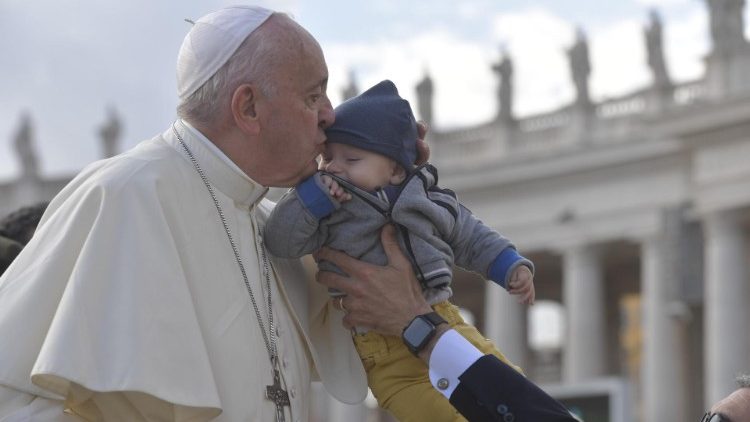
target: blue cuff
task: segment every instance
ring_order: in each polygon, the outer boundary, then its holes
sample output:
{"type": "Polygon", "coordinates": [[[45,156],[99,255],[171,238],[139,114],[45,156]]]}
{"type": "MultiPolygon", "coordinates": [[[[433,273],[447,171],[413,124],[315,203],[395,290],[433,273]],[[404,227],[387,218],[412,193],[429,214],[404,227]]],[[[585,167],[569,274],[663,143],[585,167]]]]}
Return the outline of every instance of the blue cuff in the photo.
{"type": "Polygon", "coordinates": [[[489,278],[507,290],[507,283],[511,274],[511,272],[516,266],[521,264],[530,265],[529,261],[518,253],[513,247],[506,247],[495,259],[490,266],[488,273],[489,278]]]}
{"type": "Polygon", "coordinates": [[[317,174],[308,178],[299,184],[296,188],[297,194],[302,203],[313,216],[319,220],[331,214],[336,208],[335,203],[319,185],[316,180],[317,174]]]}

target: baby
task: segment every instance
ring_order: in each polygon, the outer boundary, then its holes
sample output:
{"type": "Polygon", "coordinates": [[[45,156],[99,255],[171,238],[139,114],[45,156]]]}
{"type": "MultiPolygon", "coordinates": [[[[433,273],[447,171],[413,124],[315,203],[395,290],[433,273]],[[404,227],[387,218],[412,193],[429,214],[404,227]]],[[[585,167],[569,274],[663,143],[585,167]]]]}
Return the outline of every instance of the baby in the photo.
{"type": "MultiPolygon", "coordinates": [[[[396,225],[401,247],[411,262],[426,299],[443,319],[485,353],[492,353],[505,362],[511,364],[476,328],[465,323],[454,305],[450,303],[453,264],[479,273],[504,287],[512,294],[518,294],[521,303],[532,304],[534,299],[533,264],[518,253],[508,239],[486,226],[458,202],[453,191],[437,187],[437,171],[430,163],[415,168],[417,131],[414,117],[408,102],[400,97],[394,84],[386,80],[337,107],[335,123],[326,130],[327,140],[319,171],[283,196],[270,216],[265,228],[265,243],[270,253],[285,258],[302,257],[325,245],[376,265],[387,265],[387,258],[380,242],[380,231],[387,222],[396,225]]],[[[380,406],[391,411],[399,421],[447,421],[464,420],[441,394],[431,386],[425,364],[410,353],[400,338],[382,336],[358,326],[352,336],[367,373],[368,383],[380,406]]],[[[329,262],[320,261],[321,269],[345,274],[329,262]]]]}

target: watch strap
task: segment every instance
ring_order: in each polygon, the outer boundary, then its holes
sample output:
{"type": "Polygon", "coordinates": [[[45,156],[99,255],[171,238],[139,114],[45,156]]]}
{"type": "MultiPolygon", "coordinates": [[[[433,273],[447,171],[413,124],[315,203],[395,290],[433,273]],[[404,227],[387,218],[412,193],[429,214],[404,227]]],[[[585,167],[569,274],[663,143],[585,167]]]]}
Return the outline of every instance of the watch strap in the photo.
{"type": "Polygon", "coordinates": [[[446,323],[448,322],[440,316],[437,312],[433,311],[419,316],[423,317],[429,321],[432,325],[436,327],[441,324],[446,323]]]}
{"type": "Polygon", "coordinates": [[[429,342],[435,334],[437,326],[444,323],[448,323],[435,311],[416,316],[404,329],[402,335],[402,339],[410,352],[416,356],[429,342]],[[415,342],[409,341],[413,339],[408,339],[406,335],[407,331],[418,319],[427,323],[431,326],[430,332],[424,337],[415,342]]]}

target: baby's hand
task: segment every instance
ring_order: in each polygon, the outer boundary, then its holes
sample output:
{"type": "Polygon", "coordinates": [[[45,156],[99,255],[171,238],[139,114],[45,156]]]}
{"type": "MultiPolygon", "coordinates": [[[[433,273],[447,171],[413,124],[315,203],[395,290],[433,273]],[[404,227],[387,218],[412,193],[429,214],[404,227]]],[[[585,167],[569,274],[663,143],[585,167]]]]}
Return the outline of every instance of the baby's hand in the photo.
{"type": "Polygon", "coordinates": [[[524,265],[519,265],[514,269],[509,282],[508,290],[510,294],[519,295],[518,302],[522,304],[533,305],[535,297],[535,290],[533,282],[533,275],[530,269],[524,265]]]}
{"type": "Polygon", "coordinates": [[[351,194],[342,188],[334,179],[327,175],[321,175],[321,180],[323,184],[327,187],[330,195],[339,202],[345,202],[351,199],[351,194]]]}

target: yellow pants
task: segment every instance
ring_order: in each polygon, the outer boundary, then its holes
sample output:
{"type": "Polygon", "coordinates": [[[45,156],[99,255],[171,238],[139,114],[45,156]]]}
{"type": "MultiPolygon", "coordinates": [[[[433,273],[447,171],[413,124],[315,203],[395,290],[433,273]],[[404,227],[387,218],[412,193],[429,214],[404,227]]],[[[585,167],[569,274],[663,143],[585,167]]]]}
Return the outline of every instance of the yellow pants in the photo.
{"type": "MultiPolygon", "coordinates": [[[[400,337],[383,336],[373,332],[353,335],[355,345],[367,373],[368,384],[378,402],[379,406],[389,411],[401,422],[422,422],[465,421],[445,397],[432,386],[429,379],[427,366],[407,349],[400,337]]],[[[457,307],[446,301],[433,306],[434,310],[444,318],[451,326],[485,354],[492,354],[522,373],[521,369],[514,365],[487,339],[474,327],[465,323],[459,313],[457,307]]]]}

